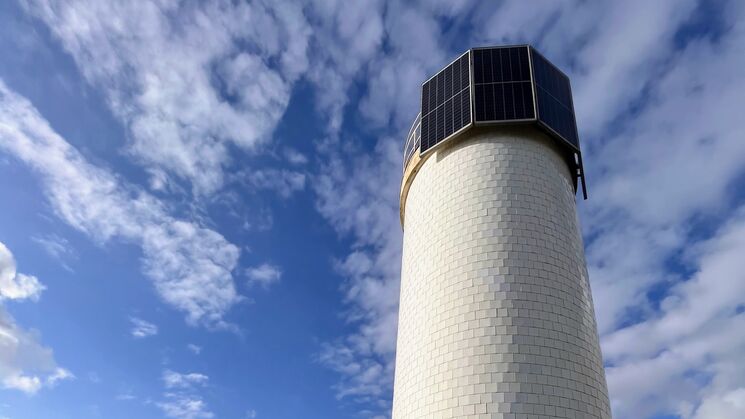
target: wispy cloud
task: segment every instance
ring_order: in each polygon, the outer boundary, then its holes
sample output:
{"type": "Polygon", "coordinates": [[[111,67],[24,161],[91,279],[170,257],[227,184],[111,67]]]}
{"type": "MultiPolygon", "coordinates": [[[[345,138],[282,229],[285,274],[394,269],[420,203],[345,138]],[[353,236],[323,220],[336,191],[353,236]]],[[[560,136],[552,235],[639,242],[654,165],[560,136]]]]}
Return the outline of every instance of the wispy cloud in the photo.
{"type": "Polygon", "coordinates": [[[249,280],[249,283],[255,285],[259,285],[265,288],[279,281],[282,275],[282,272],[279,267],[266,263],[246,269],[246,274],[249,280]]]}
{"type": "Polygon", "coordinates": [[[191,352],[196,355],[198,355],[201,353],[202,349],[202,347],[198,345],[189,343],[191,344],[187,344],[187,349],[191,352]]]}
{"type": "Polygon", "coordinates": [[[184,312],[189,323],[223,327],[225,312],[241,299],[236,292],[231,272],[236,266],[240,251],[220,234],[191,221],[178,219],[170,215],[166,205],[151,195],[127,183],[108,170],[91,164],[81,154],[50,128],[29,101],[13,92],[0,81],[0,149],[22,161],[39,174],[48,199],[57,216],[63,221],[101,243],[116,238],[140,245],[143,253],[143,270],[152,281],[160,297],[167,303],[184,312]]]}
{"type": "Polygon", "coordinates": [[[307,76],[316,86],[316,105],[320,114],[328,116],[327,131],[335,138],[342,126],[343,110],[349,99],[347,89],[364,68],[369,59],[378,53],[383,40],[384,24],[382,18],[383,2],[378,0],[365,0],[354,3],[342,2],[326,4],[322,7],[311,7],[307,9],[311,21],[315,22],[313,42],[324,47],[314,50],[310,57],[312,61],[307,76]]]}
{"type": "Polygon", "coordinates": [[[262,189],[271,190],[277,193],[281,198],[289,198],[295,192],[302,191],[305,187],[306,178],[305,174],[296,171],[281,169],[268,169],[264,170],[256,170],[249,173],[245,174],[248,184],[257,189],[262,189]]]}
{"type": "Polygon", "coordinates": [[[364,403],[371,403],[383,412],[390,399],[397,324],[401,242],[401,230],[398,220],[398,200],[389,198],[397,196],[400,172],[399,142],[387,137],[379,142],[374,154],[350,159],[345,163],[335,157],[314,183],[318,197],[318,209],[328,218],[341,234],[350,234],[354,239],[356,248],[335,264],[337,271],[347,279],[343,287],[345,300],[348,304],[347,321],[359,326],[355,333],[323,346],[319,360],[341,374],[342,380],[335,387],[338,397],[350,397],[364,403]]]}
{"type": "Polygon", "coordinates": [[[208,409],[206,404],[201,397],[194,395],[186,395],[178,393],[165,393],[165,400],[157,403],[157,405],[163,412],[165,416],[171,418],[184,419],[213,418],[214,414],[208,409]]]}
{"type": "Polygon", "coordinates": [[[215,415],[208,409],[206,404],[202,398],[197,392],[198,388],[206,385],[209,379],[206,375],[198,373],[180,373],[170,370],[164,370],[162,377],[164,385],[167,390],[164,394],[164,400],[156,404],[158,405],[167,417],[183,419],[211,418],[215,415]]]}
{"type": "Polygon", "coordinates": [[[139,318],[135,317],[130,317],[130,322],[132,323],[132,327],[130,331],[131,335],[136,338],[142,338],[156,335],[158,332],[158,327],[154,324],[139,318]]]}
{"type": "Polygon", "coordinates": [[[165,387],[169,389],[178,388],[190,388],[197,385],[202,385],[206,384],[209,378],[206,375],[198,373],[180,373],[170,370],[165,370],[162,377],[165,387]]]}
{"type": "Polygon", "coordinates": [[[135,395],[130,392],[125,392],[116,395],[115,399],[121,401],[129,401],[137,399],[135,395]]]}
{"type": "Polygon", "coordinates": [[[310,31],[299,4],[280,2],[219,2],[191,3],[146,1],[135,4],[127,2],[29,0],[24,3],[28,11],[46,23],[72,57],[89,82],[103,91],[113,112],[128,128],[132,141],[126,149],[132,156],[154,170],[156,189],[168,183],[171,176],[188,181],[197,193],[209,193],[219,189],[223,181],[223,168],[231,162],[228,149],[232,144],[250,152],[268,138],[287,107],[292,84],[307,68],[307,50],[310,31]],[[239,47],[247,43],[252,44],[252,53],[239,47]],[[271,68],[269,62],[278,62],[278,68],[271,68]]]}
{"type": "Polygon", "coordinates": [[[288,147],[284,149],[283,153],[288,162],[294,165],[304,165],[308,163],[308,159],[305,155],[293,148],[288,147]]]}
{"type": "Polygon", "coordinates": [[[57,368],[52,374],[45,378],[45,384],[51,387],[54,386],[59,382],[65,380],[74,379],[75,377],[71,372],[65,369],[61,368],[57,368]]]}
{"type": "Polygon", "coordinates": [[[33,236],[31,239],[42,247],[44,251],[59,262],[63,268],[71,272],[74,270],[67,264],[67,260],[76,257],[75,251],[72,248],[68,240],[55,234],[51,234],[44,236],[33,236]]]}

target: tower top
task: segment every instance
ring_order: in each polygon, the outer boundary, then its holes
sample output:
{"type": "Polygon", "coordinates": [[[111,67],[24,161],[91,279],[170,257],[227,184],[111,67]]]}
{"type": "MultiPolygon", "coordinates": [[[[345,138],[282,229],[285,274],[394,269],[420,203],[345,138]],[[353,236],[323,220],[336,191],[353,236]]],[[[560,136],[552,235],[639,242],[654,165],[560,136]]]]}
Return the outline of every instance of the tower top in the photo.
{"type": "Polygon", "coordinates": [[[471,48],[421,84],[421,110],[408,134],[404,150],[404,172],[415,170],[412,165],[422,161],[432,151],[471,128],[477,126],[516,124],[535,125],[549,135],[560,147],[574,177],[575,192],[581,182],[583,197],[588,199],[569,77],[529,45],[512,45],[471,48]],[[412,159],[416,153],[418,158],[412,159]]]}

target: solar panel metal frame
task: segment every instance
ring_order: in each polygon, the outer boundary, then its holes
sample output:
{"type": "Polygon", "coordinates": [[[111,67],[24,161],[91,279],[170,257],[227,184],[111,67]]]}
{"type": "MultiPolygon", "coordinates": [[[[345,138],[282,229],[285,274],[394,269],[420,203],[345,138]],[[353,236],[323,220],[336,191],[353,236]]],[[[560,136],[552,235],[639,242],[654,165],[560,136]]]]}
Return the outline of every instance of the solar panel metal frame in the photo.
{"type": "MultiPolygon", "coordinates": [[[[420,90],[423,95],[423,88],[426,83],[435,78],[453,64],[459,60],[465,55],[468,55],[469,87],[469,96],[470,122],[425,150],[421,152],[421,139],[424,135],[420,136],[420,155],[422,157],[440,147],[440,145],[447,142],[453,138],[459,135],[474,125],[474,121],[473,88],[473,74],[472,55],[471,53],[473,49],[470,49],[457,57],[446,65],[440,70],[421,84],[420,90]]],[[[421,115],[420,120],[420,124],[424,120],[424,115],[421,115]]],[[[432,112],[431,108],[429,111],[432,112]]]]}

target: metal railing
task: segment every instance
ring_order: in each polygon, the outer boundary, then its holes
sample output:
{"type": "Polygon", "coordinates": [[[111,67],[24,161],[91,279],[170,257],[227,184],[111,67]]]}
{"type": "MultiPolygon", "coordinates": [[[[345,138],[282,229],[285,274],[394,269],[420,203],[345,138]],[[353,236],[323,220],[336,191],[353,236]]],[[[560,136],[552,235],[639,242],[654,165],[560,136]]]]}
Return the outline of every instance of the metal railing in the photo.
{"type": "Polygon", "coordinates": [[[419,113],[416,118],[406,138],[404,150],[403,170],[405,170],[408,163],[413,156],[416,151],[420,148],[421,134],[421,113],[419,113]]]}

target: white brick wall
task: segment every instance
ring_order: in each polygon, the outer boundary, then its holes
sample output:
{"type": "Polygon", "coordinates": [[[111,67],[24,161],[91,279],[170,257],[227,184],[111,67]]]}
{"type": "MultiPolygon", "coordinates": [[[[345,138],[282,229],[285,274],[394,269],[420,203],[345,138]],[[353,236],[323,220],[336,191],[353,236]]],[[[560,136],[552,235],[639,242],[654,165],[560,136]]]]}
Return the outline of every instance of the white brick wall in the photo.
{"type": "Polygon", "coordinates": [[[609,404],[569,169],[547,137],[536,129],[513,127],[470,131],[432,156],[421,166],[406,199],[401,293],[393,411],[394,419],[429,418],[483,418],[516,419],[561,418],[610,418],[609,404]]]}

